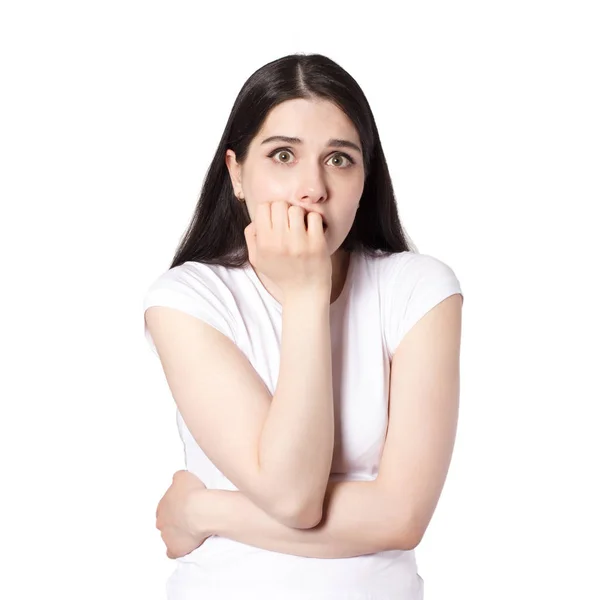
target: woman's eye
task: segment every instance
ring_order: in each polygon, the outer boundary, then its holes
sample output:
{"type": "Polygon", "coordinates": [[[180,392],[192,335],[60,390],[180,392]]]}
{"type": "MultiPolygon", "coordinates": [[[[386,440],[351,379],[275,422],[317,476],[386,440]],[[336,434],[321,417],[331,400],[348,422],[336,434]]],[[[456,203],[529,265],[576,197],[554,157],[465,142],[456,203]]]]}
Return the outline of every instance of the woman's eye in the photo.
{"type": "Polygon", "coordinates": [[[354,160],[348,155],[344,153],[338,153],[334,155],[333,155],[330,160],[334,159],[338,160],[341,164],[333,165],[336,166],[340,166],[340,168],[347,168],[353,164],[354,164],[354,160]],[[342,166],[344,161],[343,160],[344,158],[347,162],[346,166],[342,166]]]}
{"type": "MultiPolygon", "coordinates": [[[[332,166],[341,168],[347,168],[355,163],[354,159],[346,153],[341,152],[335,154],[330,158],[328,162],[334,159],[338,162],[332,166]],[[344,158],[347,162],[344,167],[344,158]]],[[[267,156],[271,158],[278,157],[278,160],[275,161],[282,164],[287,164],[292,161],[288,158],[294,154],[290,150],[286,149],[276,149],[267,156]]]]}
{"type": "MultiPolygon", "coordinates": [[[[283,150],[279,151],[275,151],[276,154],[274,155],[279,156],[289,156],[291,153],[286,150],[283,150]]],[[[290,161],[288,160],[282,160],[284,161],[279,160],[278,162],[282,162],[286,163],[290,161]]],[[[273,154],[269,155],[272,156],[273,156],[273,154]]]]}

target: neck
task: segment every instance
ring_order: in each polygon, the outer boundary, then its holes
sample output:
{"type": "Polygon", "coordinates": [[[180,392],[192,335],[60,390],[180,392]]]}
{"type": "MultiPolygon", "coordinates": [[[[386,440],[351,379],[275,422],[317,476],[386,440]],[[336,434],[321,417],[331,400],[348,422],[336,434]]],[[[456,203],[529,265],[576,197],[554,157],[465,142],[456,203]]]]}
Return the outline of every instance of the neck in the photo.
{"type": "Polygon", "coordinates": [[[340,249],[334,253],[331,258],[332,262],[332,286],[330,303],[333,303],[341,294],[344,288],[350,259],[350,253],[340,249]]]}

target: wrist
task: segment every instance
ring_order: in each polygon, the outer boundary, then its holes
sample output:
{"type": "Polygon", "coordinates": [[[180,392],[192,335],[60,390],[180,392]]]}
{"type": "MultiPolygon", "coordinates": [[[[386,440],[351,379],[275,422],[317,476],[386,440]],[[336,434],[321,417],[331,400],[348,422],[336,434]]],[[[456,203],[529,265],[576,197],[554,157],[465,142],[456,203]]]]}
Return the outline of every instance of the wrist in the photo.
{"type": "Polygon", "coordinates": [[[205,489],[194,491],[190,498],[187,509],[187,517],[188,529],[193,536],[203,539],[216,534],[216,528],[219,505],[216,501],[214,490],[205,489]]]}
{"type": "Polygon", "coordinates": [[[303,312],[311,308],[325,308],[329,311],[331,296],[331,287],[321,286],[323,287],[316,287],[299,289],[289,293],[283,297],[282,306],[289,309],[298,309],[303,312]]]}

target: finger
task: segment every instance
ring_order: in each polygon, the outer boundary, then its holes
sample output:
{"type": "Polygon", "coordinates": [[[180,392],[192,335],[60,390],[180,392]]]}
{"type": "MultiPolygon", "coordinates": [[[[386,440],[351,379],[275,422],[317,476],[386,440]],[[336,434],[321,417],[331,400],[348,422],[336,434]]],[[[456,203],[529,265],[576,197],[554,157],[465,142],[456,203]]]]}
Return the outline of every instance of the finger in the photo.
{"type": "Polygon", "coordinates": [[[315,212],[309,212],[307,216],[307,221],[308,225],[307,230],[310,236],[317,236],[324,237],[323,220],[320,214],[315,212]]]}
{"type": "Polygon", "coordinates": [[[246,240],[249,241],[253,241],[256,236],[256,224],[255,222],[251,222],[244,230],[244,235],[246,236],[246,240]]]}
{"type": "Polygon", "coordinates": [[[267,231],[272,229],[271,215],[271,211],[270,204],[266,202],[262,202],[257,204],[256,208],[255,217],[255,225],[257,234],[262,232],[267,231]]]}
{"type": "Polygon", "coordinates": [[[252,222],[244,229],[244,233],[248,250],[248,257],[250,262],[254,265],[256,262],[256,226],[254,222],[252,222]]]}
{"type": "Polygon", "coordinates": [[[305,224],[306,212],[303,208],[296,205],[291,205],[288,210],[288,215],[290,230],[292,232],[297,232],[306,233],[306,228],[305,224]]]}
{"type": "Polygon", "coordinates": [[[271,217],[273,230],[277,230],[281,232],[285,232],[289,230],[290,226],[288,214],[289,204],[284,201],[279,201],[271,203],[271,217]]]}

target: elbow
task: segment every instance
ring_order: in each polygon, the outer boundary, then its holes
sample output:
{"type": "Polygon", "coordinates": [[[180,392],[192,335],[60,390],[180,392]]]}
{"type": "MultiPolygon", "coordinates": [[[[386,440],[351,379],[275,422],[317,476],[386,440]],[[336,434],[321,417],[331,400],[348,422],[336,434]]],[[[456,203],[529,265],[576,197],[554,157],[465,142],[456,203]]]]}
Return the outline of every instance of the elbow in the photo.
{"type": "MultiPolygon", "coordinates": [[[[317,526],[321,522],[323,513],[323,499],[319,503],[313,498],[300,500],[296,497],[290,497],[290,494],[284,495],[281,490],[276,488],[277,492],[272,492],[265,495],[261,495],[261,501],[260,505],[264,512],[281,524],[294,529],[310,529],[317,526]]],[[[261,489],[266,489],[268,485],[263,485],[261,489]]]]}
{"type": "Polygon", "coordinates": [[[420,543],[425,533],[413,524],[402,523],[402,526],[394,528],[390,527],[387,539],[387,550],[400,550],[407,551],[414,550],[420,543]]]}
{"type": "Polygon", "coordinates": [[[405,535],[399,542],[403,550],[407,551],[414,550],[420,543],[422,539],[423,535],[417,535],[413,533],[409,535],[405,535]]]}
{"type": "Polygon", "coordinates": [[[302,511],[298,511],[296,514],[296,523],[295,528],[300,529],[311,529],[317,526],[321,523],[323,516],[323,509],[322,504],[318,506],[310,506],[306,509],[302,511]]]}
{"type": "Polygon", "coordinates": [[[322,505],[316,505],[315,503],[299,506],[298,503],[278,512],[277,519],[279,522],[291,528],[298,529],[310,529],[315,527],[321,522],[323,514],[322,505]]]}

